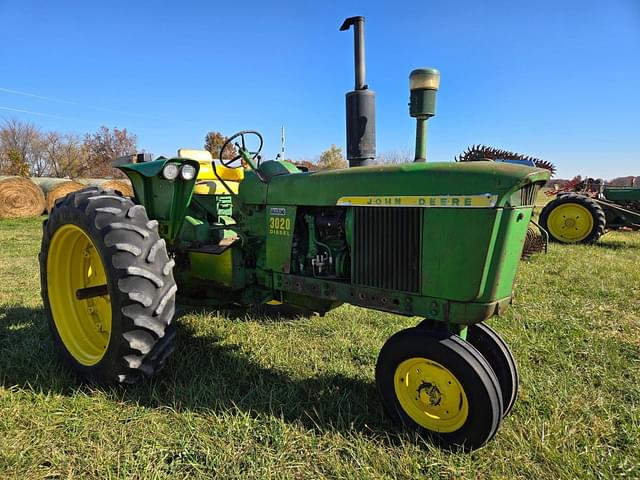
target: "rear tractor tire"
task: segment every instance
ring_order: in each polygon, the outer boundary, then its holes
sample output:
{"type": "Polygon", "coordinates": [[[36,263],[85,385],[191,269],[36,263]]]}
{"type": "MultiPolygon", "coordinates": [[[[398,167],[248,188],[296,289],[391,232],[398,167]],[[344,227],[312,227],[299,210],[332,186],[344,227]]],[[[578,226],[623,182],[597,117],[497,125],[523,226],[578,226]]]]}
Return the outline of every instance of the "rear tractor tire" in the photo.
{"type": "Polygon", "coordinates": [[[159,237],[156,221],[148,219],[145,208],[110,190],[88,188],[71,194],[57,204],[43,225],[43,236],[40,257],[41,289],[44,308],[57,349],[63,361],[84,379],[101,384],[135,383],[153,375],[162,369],[174,347],[175,325],[171,323],[175,312],[175,294],[177,289],[172,272],[174,262],[168,257],[164,240],[159,237]]]}
{"type": "Polygon", "coordinates": [[[566,194],[548,203],[543,209],[540,216],[540,224],[549,234],[551,240],[563,243],[581,243],[588,244],[595,243],[606,230],[606,219],[604,211],[598,203],[587,196],[576,194],[566,194]]]}
{"type": "Polygon", "coordinates": [[[498,429],[503,415],[502,397],[499,382],[489,363],[471,344],[448,332],[428,330],[421,326],[401,331],[392,336],[381,349],[376,366],[376,382],[383,406],[392,421],[413,431],[443,448],[469,450],[478,449],[494,436],[498,429]]]}

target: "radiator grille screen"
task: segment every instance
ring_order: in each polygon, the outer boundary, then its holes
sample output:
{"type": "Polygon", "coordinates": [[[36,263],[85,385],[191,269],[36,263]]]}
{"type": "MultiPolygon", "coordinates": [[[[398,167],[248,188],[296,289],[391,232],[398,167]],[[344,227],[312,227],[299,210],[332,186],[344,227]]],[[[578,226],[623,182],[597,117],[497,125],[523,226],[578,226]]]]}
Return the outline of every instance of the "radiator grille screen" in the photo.
{"type": "Polygon", "coordinates": [[[382,207],[355,207],[354,212],[354,238],[352,258],[353,262],[352,280],[355,284],[398,291],[419,292],[420,287],[422,208],[382,207]]]}
{"type": "Polygon", "coordinates": [[[537,194],[539,189],[540,188],[538,184],[531,184],[526,186],[520,190],[521,200],[521,205],[527,206],[531,205],[535,205],[536,201],[537,194]]]}

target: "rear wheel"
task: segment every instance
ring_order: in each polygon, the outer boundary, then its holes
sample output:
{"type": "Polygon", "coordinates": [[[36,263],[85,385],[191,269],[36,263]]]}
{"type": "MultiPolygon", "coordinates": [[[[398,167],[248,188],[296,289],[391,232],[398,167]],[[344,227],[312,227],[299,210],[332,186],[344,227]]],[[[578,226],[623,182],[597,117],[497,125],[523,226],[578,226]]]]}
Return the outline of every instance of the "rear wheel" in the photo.
{"type": "Polygon", "coordinates": [[[496,433],[502,419],[502,399],[498,382],[489,364],[474,347],[457,336],[444,332],[435,332],[420,328],[411,328],[397,333],[388,340],[380,351],[376,367],[376,382],[384,408],[393,421],[407,427],[444,448],[460,448],[469,450],[481,447],[496,433]]]}
{"type": "Polygon", "coordinates": [[[575,194],[568,194],[560,197],[547,204],[543,209],[540,216],[540,225],[548,231],[552,240],[563,243],[595,243],[604,232],[606,227],[606,218],[603,210],[597,202],[586,196],[575,194]]]}
{"type": "Polygon", "coordinates": [[[143,207],[112,191],[90,188],[69,195],[57,205],[44,223],[40,262],[42,298],[53,336],[62,359],[81,376],[99,383],[134,383],[154,374],[163,367],[174,346],[175,330],[171,322],[175,311],[174,300],[176,288],[172,273],[173,261],[169,259],[164,242],[158,235],[157,222],[149,220],[143,207]]]}
{"type": "Polygon", "coordinates": [[[516,362],[509,348],[504,340],[495,331],[485,324],[482,323],[469,326],[467,332],[466,340],[474,346],[490,364],[499,382],[504,406],[503,417],[507,415],[511,410],[516,400],[518,389],[519,379],[516,362]]]}

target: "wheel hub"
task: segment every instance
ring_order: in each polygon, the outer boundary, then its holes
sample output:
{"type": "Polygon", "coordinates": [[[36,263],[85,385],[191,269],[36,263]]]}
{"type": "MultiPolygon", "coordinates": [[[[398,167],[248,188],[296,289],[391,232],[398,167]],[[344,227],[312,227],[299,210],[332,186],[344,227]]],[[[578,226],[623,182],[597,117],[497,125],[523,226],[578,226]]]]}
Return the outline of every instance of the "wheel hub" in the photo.
{"type": "Polygon", "coordinates": [[[405,412],[417,423],[423,427],[433,431],[444,432],[451,432],[460,428],[465,422],[468,416],[468,404],[465,392],[457,378],[446,368],[437,362],[424,358],[414,357],[401,362],[396,369],[394,377],[394,383],[396,398],[405,412]]]}
{"type": "Polygon", "coordinates": [[[437,406],[441,404],[442,398],[442,394],[436,385],[428,382],[423,381],[416,391],[417,395],[415,400],[420,400],[427,403],[431,406],[437,406]]]}
{"type": "Polygon", "coordinates": [[[582,241],[590,235],[594,227],[594,221],[593,217],[587,208],[577,203],[563,203],[554,208],[550,213],[547,222],[547,226],[552,236],[558,240],[567,243],[573,243],[582,241]]]}
{"type": "Polygon", "coordinates": [[[97,364],[103,357],[109,343],[111,332],[111,318],[112,314],[110,298],[106,289],[98,296],[86,296],[78,298],[77,291],[93,290],[99,287],[106,286],[107,280],[102,260],[88,234],[75,224],[66,224],[57,229],[52,238],[47,261],[47,277],[49,301],[54,322],[59,335],[67,351],[82,365],[91,366],[97,364]]]}

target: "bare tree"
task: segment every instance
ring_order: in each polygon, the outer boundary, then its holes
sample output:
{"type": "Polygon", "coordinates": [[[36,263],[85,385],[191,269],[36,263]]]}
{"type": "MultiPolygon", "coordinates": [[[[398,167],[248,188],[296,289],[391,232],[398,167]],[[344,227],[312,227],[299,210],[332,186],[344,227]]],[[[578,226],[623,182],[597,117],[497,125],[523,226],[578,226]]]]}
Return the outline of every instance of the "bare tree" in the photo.
{"type": "Polygon", "coordinates": [[[391,150],[383,153],[377,156],[374,162],[376,164],[396,164],[409,163],[414,161],[414,157],[413,153],[409,150],[391,150]]]}
{"type": "Polygon", "coordinates": [[[618,177],[614,178],[608,182],[607,183],[611,186],[615,186],[626,187],[633,186],[636,177],[632,176],[625,176],[623,177],[618,177]]]}
{"type": "Polygon", "coordinates": [[[92,176],[101,177],[124,177],[123,173],[112,167],[111,162],[118,157],[128,155],[135,154],[137,147],[137,136],[129,133],[126,128],[122,129],[115,127],[111,131],[107,126],[102,126],[97,132],[85,135],[82,146],[87,156],[88,173],[92,176]]]}
{"type": "Polygon", "coordinates": [[[49,175],[56,177],[62,177],[77,178],[87,173],[89,169],[87,152],[80,137],[74,134],[61,134],[52,130],[44,135],[44,149],[49,170],[49,175]]]}

